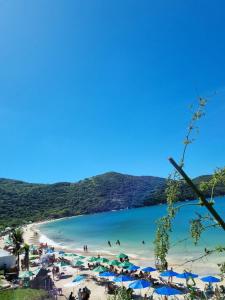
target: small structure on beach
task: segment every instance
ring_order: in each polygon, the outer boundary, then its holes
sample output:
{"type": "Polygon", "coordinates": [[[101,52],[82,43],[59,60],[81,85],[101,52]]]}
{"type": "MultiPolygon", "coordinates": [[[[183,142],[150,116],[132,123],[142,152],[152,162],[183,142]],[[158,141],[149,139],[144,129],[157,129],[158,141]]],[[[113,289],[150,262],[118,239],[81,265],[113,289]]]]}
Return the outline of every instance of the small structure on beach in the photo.
{"type": "Polygon", "coordinates": [[[7,251],[0,249],[0,268],[5,268],[9,269],[15,267],[16,263],[16,257],[7,251]]]}

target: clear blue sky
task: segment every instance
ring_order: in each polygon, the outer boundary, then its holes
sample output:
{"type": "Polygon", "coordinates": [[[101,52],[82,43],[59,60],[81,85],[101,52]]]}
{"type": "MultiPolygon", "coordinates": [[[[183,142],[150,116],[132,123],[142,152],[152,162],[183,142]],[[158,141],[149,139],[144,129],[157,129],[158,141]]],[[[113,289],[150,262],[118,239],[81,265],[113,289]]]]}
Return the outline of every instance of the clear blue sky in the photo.
{"type": "Polygon", "coordinates": [[[171,155],[178,159],[182,146],[182,142],[189,116],[188,105],[194,101],[197,95],[207,96],[218,90],[218,95],[210,100],[205,119],[201,123],[201,133],[196,143],[191,147],[187,157],[187,170],[193,176],[212,172],[217,166],[224,166],[225,158],[225,36],[225,1],[144,0],[140,1],[70,0],[64,1],[52,0],[2,1],[0,4],[0,176],[36,182],[76,181],[83,178],[109,171],[114,171],[137,175],[149,175],[166,176],[171,169],[166,157],[171,155]]]}

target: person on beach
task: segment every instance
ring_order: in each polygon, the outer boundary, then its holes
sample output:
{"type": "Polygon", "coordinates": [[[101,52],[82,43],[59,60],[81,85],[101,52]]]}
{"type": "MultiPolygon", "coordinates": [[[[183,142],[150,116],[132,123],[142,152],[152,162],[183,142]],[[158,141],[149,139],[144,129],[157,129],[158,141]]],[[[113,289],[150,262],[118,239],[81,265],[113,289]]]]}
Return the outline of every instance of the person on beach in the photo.
{"type": "Polygon", "coordinates": [[[75,296],[74,298],[73,293],[72,291],[69,296],[68,300],[75,300],[75,296]]]}
{"type": "Polygon", "coordinates": [[[81,287],[78,292],[78,300],[82,300],[82,292],[81,287]]]}

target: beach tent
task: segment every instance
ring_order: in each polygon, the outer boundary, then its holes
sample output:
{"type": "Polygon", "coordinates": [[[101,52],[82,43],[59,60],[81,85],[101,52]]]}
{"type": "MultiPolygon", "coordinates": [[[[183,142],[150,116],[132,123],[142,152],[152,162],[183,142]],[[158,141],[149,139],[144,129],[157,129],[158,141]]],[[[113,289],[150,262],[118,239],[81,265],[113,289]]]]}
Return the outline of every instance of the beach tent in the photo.
{"type": "Polygon", "coordinates": [[[15,266],[16,264],[16,258],[15,256],[11,254],[7,251],[0,249],[0,268],[4,267],[5,265],[7,268],[11,268],[15,266]]]}

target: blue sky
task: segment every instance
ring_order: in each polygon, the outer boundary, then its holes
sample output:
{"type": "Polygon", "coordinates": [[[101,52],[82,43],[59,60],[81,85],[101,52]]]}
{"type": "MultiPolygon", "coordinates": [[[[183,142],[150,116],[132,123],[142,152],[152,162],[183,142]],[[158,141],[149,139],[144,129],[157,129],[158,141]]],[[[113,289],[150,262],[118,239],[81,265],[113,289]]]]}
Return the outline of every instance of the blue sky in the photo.
{"type": "Polygon", "coordinates": [[[38,0],[28,1],[0,1],[0,123],[0,176],[36,182],[76,181],[80,179],[109,171],[114,171],[137,175],[148,175],[167,176],[171,169],[166,157],[171,156],[178,159],[181,151],[183,138],[190,115],[188,108],[195,100],[197,95],[208,96],[217,91],[218,95],[210,98],[206,116],[200,125],[200,134],[196,142],[190,149],[187,156],[187,171],[193,176],[212,172],[216,167],[224,166],[225,141],[224,137],[225,127],[225,21],[224,17],[225,1],[175,1],[150,0],[136,1],[130,0],[116,1],[95,0],[79,1],[38,0]]]}

